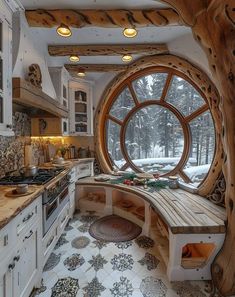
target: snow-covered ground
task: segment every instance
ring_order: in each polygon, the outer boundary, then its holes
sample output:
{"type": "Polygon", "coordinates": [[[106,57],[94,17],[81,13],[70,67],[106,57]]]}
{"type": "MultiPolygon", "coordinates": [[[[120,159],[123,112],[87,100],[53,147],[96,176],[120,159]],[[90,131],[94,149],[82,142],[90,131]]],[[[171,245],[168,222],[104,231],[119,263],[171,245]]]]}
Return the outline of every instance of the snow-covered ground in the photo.
{"type": "Polygon", "coordinates": [[[202,180],[208,172],[210,168],[211,164],[207,164],[205,165],[195,166],[188,168],[184,169],[184,173],[186,173],[189,178],[194,182],[197,182],[202,180]]]}

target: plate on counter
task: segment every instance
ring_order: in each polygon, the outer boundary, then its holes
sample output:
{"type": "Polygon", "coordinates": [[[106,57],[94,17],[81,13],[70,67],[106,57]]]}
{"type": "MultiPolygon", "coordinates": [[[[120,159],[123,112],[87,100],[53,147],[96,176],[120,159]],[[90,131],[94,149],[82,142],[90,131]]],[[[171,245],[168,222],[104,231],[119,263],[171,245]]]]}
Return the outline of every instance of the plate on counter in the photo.
{"type": "Polygon", "coordinates": [[[99,181],[103,182],[111,180],[110,179],[110,177],[106,176],[98,176],[94,178],[95,181],[99,181]]]}
{"type": "Polygon", "coordinates": [[[19,193],[15,190],[17,189],[12,189],[14,190],[11,190],[5,193],[5,197],[15,198],[20,197],[26,196],[32,194],[37,190],[33,189],[29,189],[26,193],[19,193]]]}

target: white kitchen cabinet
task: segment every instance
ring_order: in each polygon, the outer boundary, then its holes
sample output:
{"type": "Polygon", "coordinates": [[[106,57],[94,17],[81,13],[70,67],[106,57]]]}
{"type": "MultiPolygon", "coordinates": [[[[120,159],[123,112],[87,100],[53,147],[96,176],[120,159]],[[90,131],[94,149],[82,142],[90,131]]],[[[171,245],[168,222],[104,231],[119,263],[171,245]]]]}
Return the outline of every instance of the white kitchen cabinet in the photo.
{"type": "Polygon", "coordinates": [[[1,256],[0,261],[0,297],[28,297],[30,294],[34,286],[38,285],[40,282],[42,270],[42,265],[40,260],[42,256],[41,246],[42,236],[42,212],[41,208],[42,202],[40,196],[32,203],[21,212],[0,231],[1,246],[1,250],[4,256],[1,256]]]}
{"type": "Polygon", "coordinates": [[[9,136],[14,135],[12,128],[12,12],[10,8],[4,1],[0,1],[0,135],[9,136]]]}
{"type": "Polygon", "coordinates": [[[70,135],[73,136],[80,135],[89,136],[93,136],[93,109],[92,90],[92,86],[91,82],[70,80],[69,83],[69,97],[70,103],[69,107],[70,123],[70,135]]]}
{"type": "Polygon", "coordinates": [[[69,186],[69,206],[70,204],[69,211],[69,217],[72,218],[75,211],[75,182],[72,182],[69,186]]]}

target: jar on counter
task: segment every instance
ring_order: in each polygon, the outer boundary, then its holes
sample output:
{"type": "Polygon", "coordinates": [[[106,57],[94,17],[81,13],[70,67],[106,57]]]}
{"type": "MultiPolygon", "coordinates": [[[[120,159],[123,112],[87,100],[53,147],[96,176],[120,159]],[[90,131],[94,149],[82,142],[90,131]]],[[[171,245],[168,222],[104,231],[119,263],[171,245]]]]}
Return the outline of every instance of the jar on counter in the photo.
{"type": "Polygon", "coordinates": [[[179,186],[178,181],[178,177],[176,176],[170,176],[168,177],[169,183],[169,188],[172,189],[177,189],[179,186]]]}

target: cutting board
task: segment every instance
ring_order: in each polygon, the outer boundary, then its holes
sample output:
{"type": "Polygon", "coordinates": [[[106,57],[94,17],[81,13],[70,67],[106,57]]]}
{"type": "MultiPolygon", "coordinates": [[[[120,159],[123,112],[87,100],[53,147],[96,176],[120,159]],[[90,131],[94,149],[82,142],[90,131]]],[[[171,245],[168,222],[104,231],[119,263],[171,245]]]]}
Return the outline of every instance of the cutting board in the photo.
{"type": "Polygon", "coordinates": [[[32,146],[30,145],[25,145],[24,152],[25,153],[24,164],[25,166],[32,165],[33,165],[33,161],[32,150],[32,146]]]}
{"type": "Polygon", "coordinates": [[[52,144],[48,144],[48,153],[49,161],[55,157],[56,153],[56,149],[55,145],[52,144]]]}

